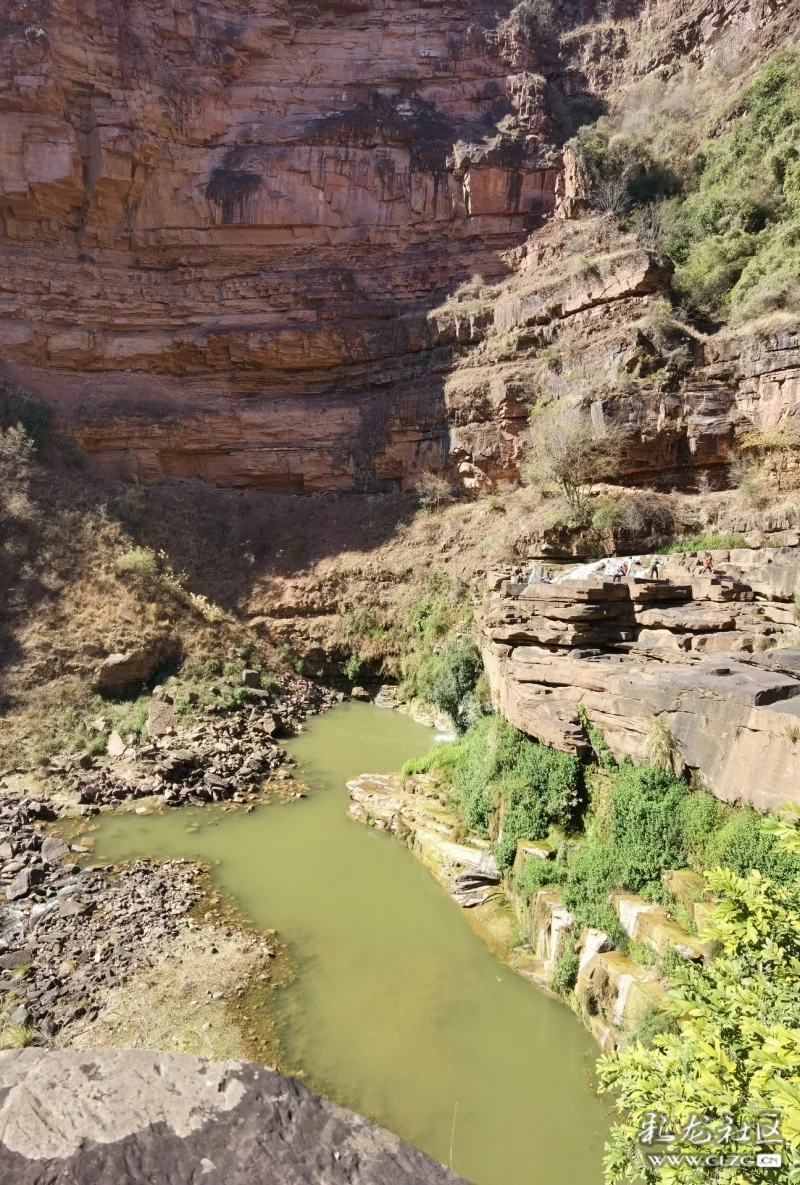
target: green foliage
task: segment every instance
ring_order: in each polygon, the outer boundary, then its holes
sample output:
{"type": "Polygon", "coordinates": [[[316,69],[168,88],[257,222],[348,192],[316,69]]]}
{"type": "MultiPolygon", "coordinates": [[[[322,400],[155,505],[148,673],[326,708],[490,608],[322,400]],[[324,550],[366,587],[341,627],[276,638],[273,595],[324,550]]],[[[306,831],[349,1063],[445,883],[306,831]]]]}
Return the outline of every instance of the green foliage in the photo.
{"type": "Polygon", "coordinates": [[[531,901],[541,889],[549,885],[563,884],[567,877],[567,865],[561,860],[547,860],[537,857],[529,856],[526,860],[519,874],[515,875],[514,882],[515,890],[520,897],[531,901]]]}
{"type": "MultiPolygon", "coordinates": [[[[649,1047],[637,1040],[619,1054],[601,1058],[598,1067],[602,1091],[616,1093],[616,1107],[623,1117],[612,1130],[604,1167],[608,1184],[642,1178],[671,1185],[697,1185],[713,1181],[723,1185],[740,1185],[745,1179],[737,1168],[696,1167],[686,1164],[656,1168],[644,1164],[638,1138],[652,1112],[666,1117],[675,1139],[651,1150],[664,1153],[696,1150],[680,1144],[680,1130],[695,1114],[719,1132],[731,1120],[737,1130],[747,1124],[757,1134],[759,1117],[771,1111],[780,1117],[785,1154],[800,1155],[800,880],[781,887],[754,870],[746,878],[722,869],[707,874],[708,889],[721,899],[712,916],[711,935],[721,944],[721,954],[706,967],[687,962],[672,965],[673,984],[665,1014],[678,1031],[653,1034],[649,1047]]],[[[750,1167],[745,1180],[766,1182],[776,1179],[773,1171],[750,1167]]],[[[758,1141],[746,1151],[775,1151],[775,1146],[758,1141]]],[[[796,1180],[796,1168],[789,1167],[787,1180],[796,1180]]]]}
{"type": "Polygon", "coordinates": [[[550,749],[528,739],[499,716],[485,716],[475,723],[457,741],[437,744],[426,757],[406,763],[403,773],[439,771],[452,788],[452,805],[468,828],[487,836],[491,817],[498,802],[504,803],[502,830],[503,837],[497,848],[498,864],[504,869],[512,864],[518,838],[541,838],[554,822],[567,827],[577,821],[583,792],[582,768],[576,758],[550,749]]]}
{"type": "Polygon", "coordinates": [[[624,887],[622,869],[616,854],[610,845],[597,839],[586,839],[569,865],[568,875],[563,894],[563,900],[566,907],[575,914],[577,926],[589,926],[603,930],[619,945],[626,947],[626,936],[615,913],[608,904],[609,894],[615,889],[624,887]]]}
{"type": "Polygon", "coordinates": [[[362,661],[357,653],[351,653],[348,657],[343,665],[343,672],[349,681],[355,681],[357,678],[361,669],[362,661]]]}
{"type": "Polygon", "coordinates": [[[156,554],[150,548],[136,547],[118,556],[115,561],[115,571],[120,575],[129,577],[141,585],[148,585],[156,580],[159,572],[156,554]]]}
{"type": "Polygon", "coordinates": [[[577,977],[579,966],[579,957],[573,950],[566,950],[557,959],[551,982],[552,989],[560,995],[566,995],[574,986],[577,977]]]}
{"type": "Polygon", "coordinates": [[[784,850],[800,856],[800,806],[792,803],[786,803],[777,816],[764,820],[763,825],[766,832],[771,835],[780,846],[784,850]]]}
{"type": "Polygon", "coordinates": [[[642,1016],[631,1036],[631,1043],[638,1042],[646,1050],[653,1046],[655,1038],[670,1033],[674,1033],[678,1031],[677,1021],[672,1017],[668,1016],[660,1009],[653,1007],[642,1016]]]}
{"type": "Polygon", "coordinates": [[[666,252],[676,264],[673,286],[676,297],[694,314],[718,323],[727,320],[738,323],[781,309],[800,310],[800,53],[791,50],[776,54],[756,79],[733,99],[724,133],[700,145],[698,126],[703,117],[703,106],[688,75],[657,94],[630,93],[628,105],[617,117],[606,116],[580,130],[573,142],[595,203],[619,217],[633,207],[627,218],[643,245],[666,252]]]}
{"type": "Polygon", "coordinates": [[[403,655],[400,694],[405,699],[420,697],[446,711],[458,729],[466,728],[482,714],[481,700],[473,693],[482,672],[482,664],[478,650],[468,635],[472,614],[463,586],[438,568],[428,574],[423,589],[413,592],[402,608],[403,655]]]}
{"type": "Polygon", "coordinates": [[[614,849],[625,888],[638,892],[648,883],[659,879],[662,869],[680,867],[684,861],[681,808],[688,793],[685,783],[679,781],[666,769],[646,764],[636,766],[623,762],[613,780],[610,799],[610,841],[614,849]]]}
{"type": "Polygon", "coordinates": [[[528,739],[513,729],[516,736],[509,738],[503,767],[498,771],[495,784],[504,805],[501,837],[496,848],[496,859],[500,870],[510,867],[514,859],[518,839],[544,838],[553,824],[569,828],[578,822],[583,801],[583,772],[578,759],[528,739]]]}
{"type": "Polygon", "coordinates": [[[725,550],[748,547],[746,538],[738,533],[710,533],[701,535],[686,537],[676,540],[661,549],[661,554],[673,554],[685,552],[700,551],[725,550]]]}
{"type": "Polygon", "coordinates": [[[21,427],[34,449],[39,453],[44,445],[52,416],[51,410],[45,403],[30,396],[11,383],[4,382],[0,384],[0,428],[4,429],[21,427]]]}
{"type": "Polygon", "coordinates": [[[706,868],[726,867],[739,876],[746,876],[754,869],[781,885],[791,885],[800,875],[800,855],[781,847],[775,836],[766,829],[762,819],[751,807],[747,806],[732,814],[722,827],[711,835],[705,849],[704,861],[706,868]]]}
{"type": "Polygon", "coordinates": [[[710,839],[724,824],[730,813],[730,808],[725,807],[721,802],[708,792],[701,791],[688,794],[681,805],[681,819],[683,843],[687,861],[695,870],[700,871],[706,866],[706,850],[710,839]]]}
{"type": "Polygon", "coordinates": [[[577,709],[581,725],[592,747],[596,759],[601,768],[608,770],[617,769],[617,762],[615,756],[607,743],[602,729],[591,725],[583,705],[579,704],[577,709]]]}
{"type": "Polygon", "coordinates": [[[431,665],[422,684],[422,693],[425,699],[446,712],[457,727],[469,726],[481,713],[480,705],[469,698],[474,690],[483,669],[480,653],[471,639],[461,638],[446,642],[436,663],[431,665]]]}
{"type": "Polygon", "coordinates": [[[727,133],[705,145],[700,156],[697,183],[680,207],[668,248],[678,264],[674,282],[676,290],[698,311],[714,317],[740,321],[777,308],[796,305],[800,275],[800,54],[789,52],[777,54],[752,84],[742,91],[738,101],[742,114],[727,133]]]}
{"type": "Polygon", "coordinates": [[[624,504],[621,499],[604,496],[596,500],[592,515],[591,524],[596,531],[606,531],[613,530],[619,526],[622,520],[624,512],[624,504]]]}

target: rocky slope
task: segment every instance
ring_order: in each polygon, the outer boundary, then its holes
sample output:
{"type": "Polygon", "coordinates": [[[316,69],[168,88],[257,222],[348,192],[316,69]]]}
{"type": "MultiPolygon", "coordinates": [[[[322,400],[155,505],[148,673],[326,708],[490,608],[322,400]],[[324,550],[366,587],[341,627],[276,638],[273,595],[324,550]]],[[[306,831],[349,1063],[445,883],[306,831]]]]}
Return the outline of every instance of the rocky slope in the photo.
{"type": "MultiPolygon", "coordinates": [[[[789,0],[596,5],[590,0],[565,10],[521,4],[509,21],[507,8],[398,0],[350,0],[316,6],[261,0],[255,6],[186,4],[177,10],[137,0],[119,23],[100,4],[88,10],[62,0],[51,6],[12,7],[0,46],[0,287],[0,354],[11,377],[46,400],[102,472],[142,480],[194,476],[216,483],[304,492],[350,487],[395,488],[447,463],[467,486],[514,477],[545,317],[567,353],[582,355],[581,373],[597,379],[597,410],[611,415],[603,379],[616,363],[636,369],[636,325],[665,282],[664,272],[590,218],[573,161],[561,157],[564,138],[634,81],[675,79],[686,65],[736,86],[796,27],[797,5],[789,0]],[[573,282],[588,249],[597,271],[573,282]],[[530,232],[556,209],[561,221],[530,232]]],[[[679,384],[649,390],[633,381],[618,410],[639,450],[634,472],[675,477],[724,457],[740,424],[780,418],[797,398],[797,344],[791,337],[701,347],[679,384]]]]}

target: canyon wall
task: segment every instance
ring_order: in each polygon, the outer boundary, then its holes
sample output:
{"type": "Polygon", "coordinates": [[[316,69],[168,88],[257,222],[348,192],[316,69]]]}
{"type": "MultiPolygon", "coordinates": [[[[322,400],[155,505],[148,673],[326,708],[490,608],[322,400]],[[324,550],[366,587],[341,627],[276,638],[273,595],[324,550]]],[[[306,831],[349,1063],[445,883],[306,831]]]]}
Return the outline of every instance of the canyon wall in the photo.
{"type": "MultiPolygon", "coordinates": [[[[616,250],[610,221],[587,218],[575,161],[561,154],[566,137],[636,79],[667,80],[686,66],[722,72],[731,85],[784,41],[797,16],[797,0],[618,0],[557,6],[537,27],[536,4],[488,6],[480,0],[324,0],[316,6],[279,0],[205,2],[199,0],[34,0],[8,6],[0,40],[0,361],[7,377],[54,407],[56,430],[72,433],[102,473],[145,481],[192,476],[223,485],[259,486],[293,492],[408,487],[422,471],[446,466],[469,487],[516,478],[546,310],[551,328],[591,374],[626,372],[642,311],[663,294],[670,276],[654,263],[642,281],[623,269],[607,285],[579,272],[584,251],[616,250]],[[575,288],[571,303],[549,304],[559,269],[575,288]]],[[[781,387],[766,415],[798,397],[796,344],[772,346],[748,342],[724,346],[728,369],[697,355],[698,370],[663,394],[631,381],[621,412],[631,430],[634,476],[668,475],[726,458],[745,394],[781,387]]]]}
{"type": "Polygon", "coordinates": [[[425,314],[431,304],[475,273],[496,279],[507,270],[501,254],[553,205],[559,155],[547,133],[546,82],[504,61],[494,11],[475,4],[345,1],[315,8],[272,0],[217,3],[56,3],[16,7],[0,44],[0,346],[9,376],[54,406],[58,419],[105,472],[146,480],[176,475],[301,491],[390,482],[443,463],[448,447],[443,392],[443,356],[425,314]]]}

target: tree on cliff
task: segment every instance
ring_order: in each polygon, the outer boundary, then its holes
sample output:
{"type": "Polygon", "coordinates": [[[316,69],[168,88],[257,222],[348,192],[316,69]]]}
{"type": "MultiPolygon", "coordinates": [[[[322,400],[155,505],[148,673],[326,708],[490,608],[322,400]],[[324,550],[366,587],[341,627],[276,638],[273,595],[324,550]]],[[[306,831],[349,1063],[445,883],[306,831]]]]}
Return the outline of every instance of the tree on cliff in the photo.
{"type": "Polygon", "coordinates": [[[562,409],[555,407],[536,416],[531,425],[531,448],[527,476],[532,483],[541,487],[554,486],[562,493],[577,521],[585,520],[587,495],[593,484],[613,475],[619,464],[623,443],[622,435],[617,429],[607,427],[597,430],[588,415],[576,408],[562,409]]]}

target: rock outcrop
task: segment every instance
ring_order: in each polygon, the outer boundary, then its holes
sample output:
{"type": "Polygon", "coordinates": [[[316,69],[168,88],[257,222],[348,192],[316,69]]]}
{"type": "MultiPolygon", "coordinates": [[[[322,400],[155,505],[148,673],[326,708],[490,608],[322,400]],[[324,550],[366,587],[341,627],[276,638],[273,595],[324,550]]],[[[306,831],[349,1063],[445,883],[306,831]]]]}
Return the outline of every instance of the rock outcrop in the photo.
{"type": "Polygon", "coordinates": [[[301,492],[392,482],[442,464],[448,445],[441,373],[445,358],[426,311],[465,279],[505,275],[503,251],[522,241],[530,225],[553,207],[559,154],[548,131],[547,84],[526,69],[508,66],[495,10],[473,0],[468,5],[360,3],[311,8],[264,0],[246,9],[229,2],[211,12],[193,1],[176,12],[136,0],[122,24],[68,0],[46,8],[12,10],[0,53],[0,248],[3,260],[0,349],[12,377],[54,405],[61,430],[70,430],[104,473],[146,480],[194,475],[222,485],[261,486],[301,492]]]}
{"type": "MultiPolygon", "coordinates": [[[[616,947],[614,940],[601,930],[577,926],[574,914],[564,905],[558,885],[540,889],[531,900],[521,894],[516,879],[528,860],[548,860],[556,852],[545,842],[519,839],[512,872],[499,874],[490,842],[466,831],[458,818],[446,806],[448,787],[433,775],[366,774],[348,782],[351,818],[391,833],[406,844],[466,913],[474,929],[512,969],[544,991],[553,991],[561,957],[576,952],[578,963],[574,997],[577,1008],[602,1050],[612,1052],[663,1002],[667,982],[656,964],[671,948],[682,958],[704,962],[713,956],[714,944],[682,928],[659,906],[630,893],[613,893],[610,903],[624,931],[637,947],[652,952],[649,963],[639,962],[616,947]],[[515,913],[517,926],[510,924],[515,913]]],[[[702,878],[689,869],[666,870],[661,878],[686,911],[693,925],[702,931],[711,907],[702,878]]]]}
{"type": "Polygon", "coordinates": [[[521,730],[561,750],[587,755],[591,748],[578,709],[602,732],[613,751],[639,761],[655,756],[695,772],[713,794],[729,802],[749,802],[762,810],[799,800],[800,756],[800,636],[790,601],[800,583],[800,558],[795,548],[713,553],[715,573],[709,576],[697,555],[671,557],[663,571],[672,578],[654,581],[629,577],[616,583],[604,577],[525,585],[502,584],[479,617],[484,639],[484,658],[497,708],[521,730]]]}
{"type": "Polygon", "coordinates": [[[0,1185],[63,1185],[76,1181],[91,1181],[95,1185],[141,1184],[159,1182],[186,1185],[201,1179],[209,1185],[309,1185],[324,1181],[332,1185],[454,1185],[462,1179],[383,1129],[312,1094],[298,1082],[260,1065],[236,1061],[210,1062],[194,1057],[137,1050],[67,1051],[28,1050],[0,1053],[0,1185]]]}
{"type": "Polygon", "coordinates": [[[630,431],[630,476],[674,481],[724,460],[740,429],[777,420],[797,403],[797,334],[702,345],[693,338],[680,376],[636,328],[669,279],[662,261],[611,232],[611,220],[591,218],[576,236],[574,219],[587,213],[586,186],[573,153],[561,149],[576,125],[599,114],[611,94],[649,75],[661,83],[688,62],[726,74],[765,59],[796,25],[796,4],[659,0],[643,8],[625,0],[557,8],[555,28],[534,34],[510,3],[354,0],[312,6],[260,0],[246,8],[229,0],[211,10],[194,0],[175,10],[133,0],[120,24],[100,6],[36,2],[10,9],[0,51],[0,358],[9,377],[54,407],[56,430],[71,433],[103,474],[149,482],[175,477],[296,492],[409,487],[423,471],[445,467],[468,488],[483,488],[516,476],[529,396],[537,384],[536,348],[557,339],[566,375],[591,378],[594,415],[621,419],[630,431]],[[659,379],[605,391],[603,375],[659,379]]]}

